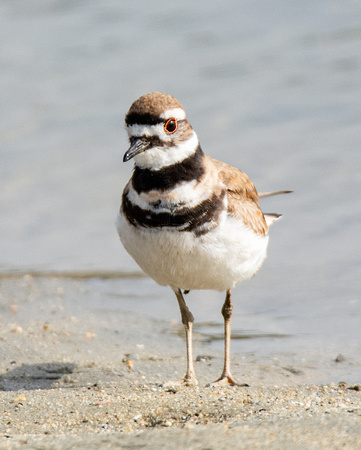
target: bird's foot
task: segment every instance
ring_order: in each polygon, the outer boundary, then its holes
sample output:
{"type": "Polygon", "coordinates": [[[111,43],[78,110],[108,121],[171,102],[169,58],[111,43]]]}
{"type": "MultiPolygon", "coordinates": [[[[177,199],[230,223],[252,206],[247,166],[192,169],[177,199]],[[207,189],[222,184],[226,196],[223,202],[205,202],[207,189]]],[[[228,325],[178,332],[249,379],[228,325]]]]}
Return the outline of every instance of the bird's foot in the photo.
{"type": "Polygon", "coordinates": [[[178,386],[197,386],[198,384],[198,382],[195,376],[196,375],[186,375],[182,380],[170,381],[163,383],[164,388],[165,387],[178,386]]]}
{"type": "Polygon", "coordinates": [[[233,386],[248,387],[249,385],[245,383],[240,383],[236,382],[231,374],[225,375],[227,374],[222,374],[221,377],[209,385],[212,386],[233,386]]]}

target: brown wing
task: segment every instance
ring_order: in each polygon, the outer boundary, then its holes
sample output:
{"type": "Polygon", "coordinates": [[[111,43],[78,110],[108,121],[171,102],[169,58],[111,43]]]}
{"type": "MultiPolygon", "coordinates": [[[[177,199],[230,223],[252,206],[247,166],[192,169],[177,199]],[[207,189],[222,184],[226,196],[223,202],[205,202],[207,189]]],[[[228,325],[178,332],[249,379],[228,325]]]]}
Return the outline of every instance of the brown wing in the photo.
{"type": "Polygon", "coordinates": [[[266,221],[258,203],[258,194],[256,188],[246,174],[235,168],[212,158],[209,158],[214,166],[217,168],[219,179],[227,186],[228,204],[228,212],[235,217],[240,219],[256,233],[266,235],[268,228],[266,221]]]}

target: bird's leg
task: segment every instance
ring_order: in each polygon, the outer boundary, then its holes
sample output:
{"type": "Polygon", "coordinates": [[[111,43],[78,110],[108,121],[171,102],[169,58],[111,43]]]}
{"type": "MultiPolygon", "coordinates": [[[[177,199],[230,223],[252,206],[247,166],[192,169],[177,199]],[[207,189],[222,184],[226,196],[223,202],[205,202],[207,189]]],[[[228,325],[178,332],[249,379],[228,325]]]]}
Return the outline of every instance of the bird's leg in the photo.
{"type": "Polygon", "coordinates": [[[173,289],[177,298],[181,314],[182,322],[184,326],[186,334],[187,363],[187,369],[186,374],[183,380],[184,384],[189,385],[197,385],[198,383],[195,376],[193,361],[192,348],[192,330],[194,318],[192,314],[188,308],[183,297],[182,293],[180,289],[173,289]]]}
{"type": "Polygon", "coordinates": [[[228,289],[226,293],[226,298],[222,308],[222,314],[224,318],[224,337],[225,343],[224,362],[224,366],[222,374],[220,378],[216,380],[213,384],[223,384],[238,385],[233,378],[230,369],[230,352],[231,330],[231,321],[233,305],[231,299],[231,289],[228,289]]]}

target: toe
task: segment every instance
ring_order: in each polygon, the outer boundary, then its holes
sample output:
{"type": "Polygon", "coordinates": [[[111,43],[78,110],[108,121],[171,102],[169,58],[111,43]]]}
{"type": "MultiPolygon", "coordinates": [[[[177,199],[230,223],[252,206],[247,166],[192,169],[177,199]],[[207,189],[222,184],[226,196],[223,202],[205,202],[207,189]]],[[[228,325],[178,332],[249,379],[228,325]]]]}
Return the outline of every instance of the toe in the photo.
{"type": "Polygon", "coordinates": [[[227,376],[222,375],[221,377],[212,383],[211,382],[211,386],[235,386],[248,387],[249,385],[245,383],[242,383],[242,384],[235,381],[232,375],[225,375],[227,376]]]}

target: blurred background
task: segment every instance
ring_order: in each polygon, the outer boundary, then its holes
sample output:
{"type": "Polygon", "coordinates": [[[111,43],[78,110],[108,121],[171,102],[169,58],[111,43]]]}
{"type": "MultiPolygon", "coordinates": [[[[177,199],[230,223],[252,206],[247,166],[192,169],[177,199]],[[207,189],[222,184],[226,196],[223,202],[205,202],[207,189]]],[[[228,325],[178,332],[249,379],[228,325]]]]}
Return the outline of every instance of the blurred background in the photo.
{"type": "MultiPolygon", "coordinates": [[[[360,348],[361,296],[361,3],[356,0],[242,0],[165,2],[161,1],[29,0],[1,0],[0,11],[0,272],[65,271],[117,271],[124,279],[89,281],[105,307],[133,308],[166,318],[179,314],[173,294],[145,278],[135,284],[126,274],[140,271],[119,243],[114,224],[124,186],[131,174],[132,165],[121,163],[127,145],[123,118],[131,103],[142,94],[157,90],[172,94],[182,103],[206,153],[246,171],[259,191],[293,189],[295,194],[262,200],[262,211],[284,213],[283,220],[272,226],[268,258],[258,276],[234,290],[235,314],[234,337],[254,337],[246,348],[268,351],[278,348],[333,348],[334,353],[360,348]]],[[[224,294],[213,292],[194,292],[188,298],[197,319],[204,322],[203,335],[215,336],[222,333],[220,309],[224,294]]]]}

